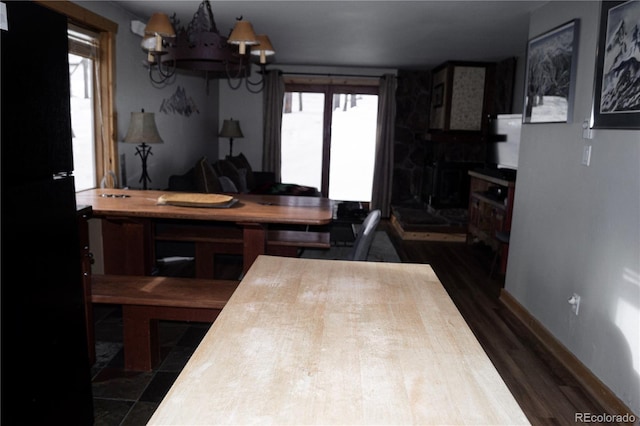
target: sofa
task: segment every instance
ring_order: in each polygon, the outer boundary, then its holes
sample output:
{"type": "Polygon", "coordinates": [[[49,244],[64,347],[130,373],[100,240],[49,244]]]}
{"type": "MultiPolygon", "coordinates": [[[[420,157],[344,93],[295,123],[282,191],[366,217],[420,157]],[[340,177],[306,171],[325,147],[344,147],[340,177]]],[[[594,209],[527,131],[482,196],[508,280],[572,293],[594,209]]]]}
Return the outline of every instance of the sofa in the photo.
{"type": "Polygon", "coordinates": [[[275,182],[275,174],[270,172],[253,171],[246,157],[241,153],[236,156],[230,156],[211,163],[206,156],[199,159],[193,167],[183,174],[170,176],[168,191],[211,193],[240,193],[309,196],[320,196],[320,192],[316,188],[288,183],[275,182]]]}

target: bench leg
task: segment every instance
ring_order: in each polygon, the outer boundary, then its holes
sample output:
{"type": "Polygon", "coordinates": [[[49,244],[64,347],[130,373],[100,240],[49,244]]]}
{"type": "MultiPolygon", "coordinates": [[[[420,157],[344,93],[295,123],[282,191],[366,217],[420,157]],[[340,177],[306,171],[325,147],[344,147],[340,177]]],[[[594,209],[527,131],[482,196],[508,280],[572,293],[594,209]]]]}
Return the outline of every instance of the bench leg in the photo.
{"type": "Polygon", "coordinates": [[[144,371],[150,371],[157,366],[160,360],[160,347],[158,337],[158,320],[150,318],[146,313],[144,309],[139,309],[135,306],[123,305],[123,335],[125,367],[126,370],[144,371]]]}
{"type": "Polygon", "coordinates": [[[258,223],[242,223],[243,231],[243,272],[245,275],[258,256],[266,253],[266,226],[258,223]]]}
{"type": "Polygon", "coordinates": [[[213,323],[221,309],[152,306],[132,305],[123,305],[122,309],[123,321],[123,337],[125,365],[125,370],[144,371],[151,371],[159,365],[161,359],[160,344],[158,334],[158,319],[180,321],[189,321],[213,323]]]}
{"type": "Polygon", "coordinates": [[[213,279],[215,275],[215,250],[212,243],[199,242],[195,242],[195,278],[204,278],[213,279]]]}
{"type": "Polygon", "coordinates": [[[243,252],[243,247],[241,243],[218,243],[196,242],[195,245],[195,278],[215,279],[215,259],[216,254],[236,254],[241,255],[243,252]]]}

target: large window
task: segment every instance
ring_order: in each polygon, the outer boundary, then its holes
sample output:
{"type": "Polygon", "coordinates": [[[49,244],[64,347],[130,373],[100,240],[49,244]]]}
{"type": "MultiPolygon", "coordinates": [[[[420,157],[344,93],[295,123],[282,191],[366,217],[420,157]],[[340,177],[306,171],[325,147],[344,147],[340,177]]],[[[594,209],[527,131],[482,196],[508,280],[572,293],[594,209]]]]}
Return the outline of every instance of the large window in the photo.
{"type": "Polygon", "coordinates": [[[95,134],[95,120],[94,75],[96,75],[95,65],[97,58],[98,37],[95,33],[70,25],[68,30],[69,38],[69,62],[70,96],[75,186],[77,191],[93,188],[97,186],[97,168],[95,134]]]}
{"type": "Polygon", "coordinates": [[[281,173],[282,181],[316,187],[326,196],[335,200],[370,201],[373,178],[377,122],[378,86],[311,85],[287,84],[284,105],[282,125],[282,146],[281,173]]]}

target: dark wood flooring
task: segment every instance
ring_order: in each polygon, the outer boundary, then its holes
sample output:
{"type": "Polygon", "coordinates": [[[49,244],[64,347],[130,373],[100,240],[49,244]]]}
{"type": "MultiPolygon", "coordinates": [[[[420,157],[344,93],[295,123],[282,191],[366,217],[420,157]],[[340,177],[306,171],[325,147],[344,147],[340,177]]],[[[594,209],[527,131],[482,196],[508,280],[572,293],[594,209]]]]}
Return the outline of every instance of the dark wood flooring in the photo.
{"type": "Polygon", "coordinates": [[[402,241],[388,223],[382,223],[392,240],[403,262],[430,264],[450,296],[529,419],[532,425],[576,425],[576,413],[604,413],[603,409],[587,394],[568,372],[533,336],[498,300],[504,278],[496,273],[491,278],[490,271],[494,253],[484,245],[468,245],[464,243],[446,243],[422,241],[402,241]]]}
{"type": "MultiPolygon", "coordinates": [[[[403,262],[430,264],[445,288],[533,425],[576,425],[576,413],[603,414],[604,410],[595,403],[566,370],[536,340],[526,328],[501,305],[498,298],[504,279],[497,275],[489,277],[494,253],[487,246],[420,241],[402,241],[388,221],[380,221],[379,230],[386,230],[403,262]]],[[[121,316],[117,309],[105,307],[104,312],[96,318],[99,360],[94,367],[94,408],[97,425],[144,425],[149,419],[208,328],[207,324],[161,322],[161,337],[165,354],[163,364],[151,373],[130,372],[123,369],[121,337],[122,331],[121,316]]],[[[236,279],[242,266],[241,258],[231,257],[215,267],[221,272],[220,278],[236,279]]],[[[188,276],[193,273],[192,268],[178,269],[167,275],[188,276]]]]}

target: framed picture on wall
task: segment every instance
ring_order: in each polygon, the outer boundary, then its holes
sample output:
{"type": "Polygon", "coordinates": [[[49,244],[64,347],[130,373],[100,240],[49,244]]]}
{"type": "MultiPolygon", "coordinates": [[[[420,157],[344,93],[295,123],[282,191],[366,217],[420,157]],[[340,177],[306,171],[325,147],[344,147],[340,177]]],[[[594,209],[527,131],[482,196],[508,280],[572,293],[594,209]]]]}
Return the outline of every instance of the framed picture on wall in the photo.
{"type": "Polygon", "coordinates": [[[528,42],[527,49],[523,123],[564,123],[572,121],[573,106],[579,30],[579,20],[575,19],[532,39],[528,42]]]}
{"type": "Polygon", "coordinates": [[[599,128],[640,129],[640,77],[639,68],[640,64],[639,39],[638,28],[640,28],[640,0],[635,0],[629,1],[603,1],[601,8],[600,24],[596,64],[592,127],[599,128]]]}

